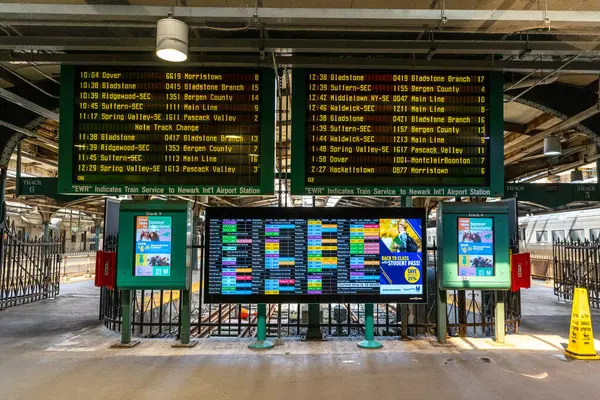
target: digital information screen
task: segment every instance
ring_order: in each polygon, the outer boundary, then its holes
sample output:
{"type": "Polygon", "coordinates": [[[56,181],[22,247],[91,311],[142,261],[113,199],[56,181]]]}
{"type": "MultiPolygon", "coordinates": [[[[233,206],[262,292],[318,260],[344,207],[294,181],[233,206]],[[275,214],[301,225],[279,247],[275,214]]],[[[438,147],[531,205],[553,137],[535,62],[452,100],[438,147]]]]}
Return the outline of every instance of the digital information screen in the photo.
{"type": "Polygon", "coordinates": [[[465,278],[477,276],[494,276],[494,231],[493,218],[458,218],[458,275],[465,278]]]}
{"type": "Polygon", "coordinates": [[[494,73],[432,72],[401,71],[383,72],[376,71],[312,70],[293,70],[294,93],[292,130],[293,142],[305,145],[292,146],[292,193],[299,194],[393,196],[405,195],[444,196],[490,196],[501,195],[503,191],[503,117],[502,76],[494,73]]]}
{"type": "Polygon", "coordinates": [[[83,67],[63,66],[61,72],[61,105],[59,169],[59,192],[64,193],[79,193],[90,194],[253,195],[273,193],[274,155],[274,73],[269,69],[208,70],[204,69],[170,69],[135,67],[83,67]]]}
{"type": "Polygon", "coordinates": [[[171,267],[172,249],[171,245],[172,233],[172,218],[169,216],[135,216],[135,249],[134,256],[135,260],[134,269],[134,276],[154,276],[158,277],[171,275],[171,267]]]}
{"type": "Polygon", "coordinates": [[[210,303],[250,301],[272,303],[287,301],[306,303],[355,301],[360,302],[393,302],[426,303],[426,268],[423,247],[426,243],[424,224],[425,211],[421,209],[370,209],[353,212],[349,209],[339,210],[254,208],[250,209],[208,208],[206,212],[206,235],[208,242],[205,270],[205,300],[210,303]]]}

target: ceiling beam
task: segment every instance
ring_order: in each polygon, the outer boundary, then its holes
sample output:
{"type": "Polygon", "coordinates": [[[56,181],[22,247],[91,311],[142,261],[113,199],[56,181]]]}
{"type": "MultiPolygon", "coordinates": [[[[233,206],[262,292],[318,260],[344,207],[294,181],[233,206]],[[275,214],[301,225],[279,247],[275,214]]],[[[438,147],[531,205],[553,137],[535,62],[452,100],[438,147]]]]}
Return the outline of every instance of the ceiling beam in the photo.
{"type": "MultiPolygon", "coordinates": [[[[354,53],[367,54],[427,54],[434,48],[437,55],[444,54],[493,54],[518,55],[526,51],[531,55],[558,56],[573,55],[592,56],[600,54],[600,43],[592,42],[529,41],[521,40],[506,41],[496,40],[433,40],[429,41],[358,39],[270,39],[238,38],[192,38],[189,42],[189,52],[258,52],[262,51],[272,52],[313,53],[318,52],[348,54],[354,53]]],[[[155,50],[156,38],[140,38],[132,37],[125,40],[120,37],[80,37],[16,36],[0,36],[0,49],[8,50],[69,51],[117,51],[150,52],[155,50]]]]}
{"type": "Polygon", "coordinates": [[[562,132],[595,115],[600,112],[600,104],[596,104],[587,109],[531,137],[519,143],[519,146],[524,149],[516,155],[506,158],[504,164],[505,165],[511,164],[532,153],[538,150],[537,145],[547,137],[562,132]]]}
{"type": "Polygon", "coordinates": [[[534,118],[525,125],[524,134],[529,134],[537,128],[552,119],[556,117],[549,113],[543,113],[538,116],[534,118]]]}
{"type": "MultiPolygon", "coordinates": [[[[440,9],[377,9],[333,8],[284,8],[240,7],[175,7],[172,11],[169,6],[142,6],[51,4],[29,4],[9,3],[0,5],[1,22],[5,24],[18,20],[75,20],[84,18],[91,20],[124,20],[155,21],[173,11],[173,15],[186,21],[200,20],[205,21],[252,21],[256,15],[261,22],[269,24],[282,23],[290,24],[296,21],[316,20],[337,21],[347,24],[349,20],[360,21],[388,21],[394,24],[403,21],[429,22],[439,24],[440,20],[440,9]]],[[[511,10],[444,9],[444,15],[449,24],[454,21],[479,21],[488,23],[498,21],[504,21],[539,24],[546,19],[554,23],[567,22],[600,23],[600,11],[511,10]]]]}
{"type": "Polygon", "coordinates": [[[59,114],[49,110],[24,98],[13,93],[5,89],[0,88],[0,98],[4,99],[28,110],[44,117],[52,120],[59,121],[59,114]]]}
{"type": "Polygon", "coordinates": [[[525,126],[520,124],[506,121],[504,121],[504,130],[507,131],[515,133],[524,134],[525,130],[525,126]]]}
{"type": "MultiPolygon", "coordinates": [[[[548,70],[553,70],[564,64],[556,61],[535,61],[501,60],[488,59],[484,60],[460,60],[460,64],[454,59],[433,59],[429,61],[424,59],[385,57],[332,57],[319,55],[315,56],[275,56],[278,67],[333,67],[359,69],[426,70],[495,71],[503,71],[526,72],[539,69],[548,70]]],[[[95,53],[83,54],[47,54],[43,53],[31,54],[4,52],[0,52],[0,62],[35,62],[40,64],[47,63],[67,63],[77,65],[125,65],[152,66],[164,66],[153,53],[134,54],[122,53],[100,54],[95,53]]],[[[186,62],[186,66],[239,66],[257,67],[262,66],[272,68],[272,59],[261,60],[258,54],[249,55],[213,54],[209,53],[201,55],[193,53],[186,62]]],[[[575,61],[561,71],[565,73],[594,74],[600,73],[600,61],[575,61]]]]}

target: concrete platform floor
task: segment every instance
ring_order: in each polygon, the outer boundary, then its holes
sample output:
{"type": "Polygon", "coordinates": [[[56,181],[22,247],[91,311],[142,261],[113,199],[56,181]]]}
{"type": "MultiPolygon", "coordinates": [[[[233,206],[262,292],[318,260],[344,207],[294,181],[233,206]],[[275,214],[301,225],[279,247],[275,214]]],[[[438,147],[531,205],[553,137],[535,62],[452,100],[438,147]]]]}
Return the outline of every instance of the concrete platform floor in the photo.
{"type": "MultiPolygon", "coordinates": [[[[174,349],[167,340],[145,340],[133,349],[109,349],[109,345],[118,341],[118,335],[108,331],[97,322],[97,291],[89,281],[64,285],[62,293],[57,299],[13,308],[0,313],[0,399],[200,399],[271,400],[431,399],[442,397],[452,399],[527,399],[599,398],[600,390],[600,361],[567,361],[562,355],[562,345],[567,341],[570,306],[557,303],[550,288],[539,284],[523,295],[523,334],[507,336],[508,346],[497,347],[488,339],[451,339],[449,346],[436,346],[432,338],[419,338],[409,342],[382,340],[384,348],[380,350],[360,350],[353,339],[312,343],[290,340],[272,350],[257,353],[247,349],[248,340],[202,339],[193,349],[174,349]]],[[[600,323],[600,313],[595,312],[596,328],[600,323]]]]}

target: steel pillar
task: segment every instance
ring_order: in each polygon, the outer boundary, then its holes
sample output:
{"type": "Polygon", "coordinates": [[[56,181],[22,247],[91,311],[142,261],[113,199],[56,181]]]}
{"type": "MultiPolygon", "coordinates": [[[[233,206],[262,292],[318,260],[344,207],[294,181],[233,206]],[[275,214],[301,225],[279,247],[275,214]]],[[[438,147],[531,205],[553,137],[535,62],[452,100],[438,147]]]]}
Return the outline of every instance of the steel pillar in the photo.
{"type": "Polygon", "coordinates": [[[505,344],[505,298],[506,294],[505,291],[497,291],[496,294],[495,320],[495,339],[497,344],[505,344]]]}
{"type": "Polygon", "coordinates": [[[266,308],[266,304],[262,303],[257,305],[258,310],[257,321],[257,341],[247,346],[251,349],[256,350],[263,350],[273,348],[274,344],[266,339],[266,319],[267,315],[266,308]]]}
{"type": "Polygon", "coordinates": [[[132,290],[121,290],[122,306],[122,315],[121,338],[121,342],[110,346],[113,348],[128,348],[133,347],[139,344],[139,341],[131,341],[132,333],[132,290]]]}
{"type": "Polygon", "coordinates": [[[193,347],[198,343],[195,341],[190,340],[191,333],[190,328],[191,320],[191,294],[190,290],[181,290],[181,312],[180,337],[180,342],[171,347],[182,347],[189,348],[193,347]]]}
{"type": "Polygon", "coordinates": [[[308,304],[308,327],[306,336],[306,340],[323,340],[323,335],[320,326],[320,304],[308,304]]]}
{"type": "Polygon", "coordinates": [[[378,349],[383,347],[383,344],[379,342],[374,339],[374,303],[366,303],[365,306],[365,340],[357,344],[359,348],[370,349],[378,349]]]}

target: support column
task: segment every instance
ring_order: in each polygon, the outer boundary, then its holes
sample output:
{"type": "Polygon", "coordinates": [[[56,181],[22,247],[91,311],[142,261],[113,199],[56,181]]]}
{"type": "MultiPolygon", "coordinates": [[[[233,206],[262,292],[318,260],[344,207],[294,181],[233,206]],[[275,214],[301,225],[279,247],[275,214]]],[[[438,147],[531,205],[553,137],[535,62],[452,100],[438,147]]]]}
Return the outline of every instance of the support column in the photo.
{"type": "MultiPolygon", "coordinates": [[[[407,304],[403,304],[396,310],[400,310],[401,316],[401,334],[400,339],[404,341],[410,340],[408,335],[409,313],[409,308],[407,304]]],[[[413,206],[412,201],[412,196],[401,196],[400,200],[401,204],[401,207],[405,207],[409,208],[413,206]]],[[[426,273],[426,264],[422,268],[426,273]]],[[[427,258],[424,256],[424,263],[426,263],[427,258]]],[[[426,243],[423,243],[423,246],[426,247],[426,243]]],[[[426,250],[424,253],[426,254],[426,250]]]]}
{"type": "Polygon", "coordinates": [[[439,281],[441,278],[438,272],[436,276],[435,288],[436,292],[437,318],[436,324],[437,330],[438,344],[445,344],[447,336],[447,292],[440,289],[439,281]]]}
{"type": "Polygon", "coordinates": [[[383,344],[375,340],[374,339],[374,303],[366,303],[365,306],[365,340],[357,344],[359,348],[370,349],[375,349],[382,348],[383,344]]]}
{"type": "Polygon", "coordinates": [[[320,326],[320,304],[308,304],[308,327],[306,336],[306,340],[323,340],[323,335],[320,326]]]}
{"type": "Polygon", "coordinates": [[[495,320],[495,336],[497,344],[505,344],[505,295],[506,295],[505,291],[497,291],[496,294],[495,320]]]}
{"type": "Polygon", "coordinates": [[[122,306],[122,315],[121,338],[121,342],[111,346],[111,347],[116,348],[128,348],[133,347],[139,344],[139,341],[131,341],[132,331],[132,290],[121,290],[122,306]]]}
{"type": "Polygon", "coordinates": [[[49,240],[49,229],[50,221],[46,220],[44,220],[43,223],[43,240],[44,242],[48,242],[49,240]]]}
{"type": "Polygon", "coordinates": [[[198,343],[195,341],[190,341],[191,332],[190,331],[191,309],[191,294],[190,290],[181,290],[181,314],[180,337],[180,342],[171,347],[184,347],[189,348],[193,347],[198,343]]]}
{"type": "Polygon", "coordinates": [[[269,349],[275,346],[274,344],[266,339],[266,319],[267,315],[266,308],[266,304],[262,303],[257,305],[258,310],[257,321],[257,341],[247,346],[251,349],[256,350],[260,350],[269,349]]]}
{"type": "Polygon", "coordinates": [[[101,226],[100,221],[94,221],[96,222],[95,229],[95,250],[98,251],[100,250],[99,246],[100,238],[100,230],[101,226]]]}

